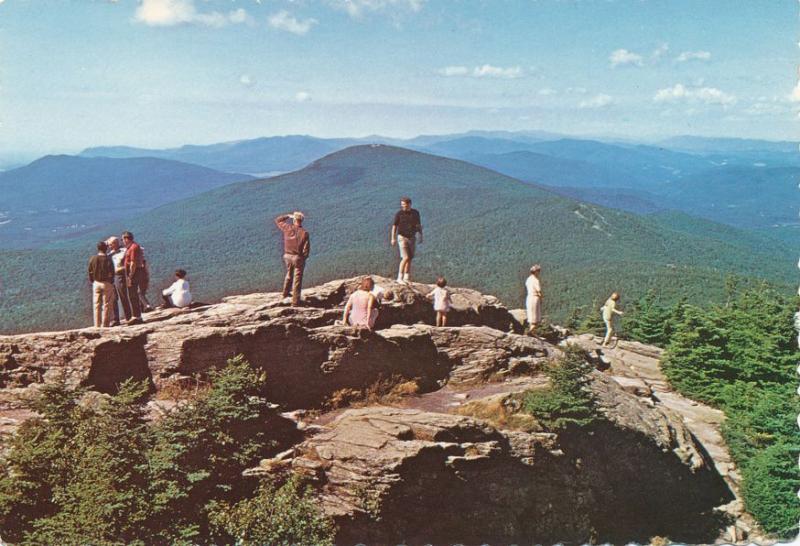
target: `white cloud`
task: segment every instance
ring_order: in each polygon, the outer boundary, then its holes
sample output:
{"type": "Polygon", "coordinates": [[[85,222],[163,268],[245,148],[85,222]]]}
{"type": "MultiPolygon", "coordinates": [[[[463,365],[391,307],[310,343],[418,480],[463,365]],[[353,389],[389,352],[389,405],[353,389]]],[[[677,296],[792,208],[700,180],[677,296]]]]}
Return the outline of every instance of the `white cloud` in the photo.
{"type": "Polygon", "coordinates": [[[469,68],[462,66],[448,66],[440,69],[439,74],[449,77],[456,76],[466,76],[469,72],[469,68]]]}
{"type": "Polygon", "coordinates": [[[708,61],[711,57],[711,53],[707,51],[683,51],[677,58],[676,56],[675,62],[680,63],[689,61],[693,60],[708,61]]]}
{"type": "Polygon", "coordinates": [[[675,102],[679,101],[696,102],[700,102],[708,104],[718,104],[724,106],[730,106],[736,102],[736,97],[713,87],[687,87],[679,83],[672,87],[659,90],[652,99],[656,102],[675,102]]]}
{"type": "Polygon", "coordinates": [[[296,93],[295,98],[296,102],[307,102],[311,101],[312,97],[311,97],[310,93],[309,93],[305,91],[300,91],[296,93]]]}
{"type": "Polygon", "coordinates": [[[230,24],[248,23],[252,20],[245,10],[240,8],[227,13],[222,13],[216,11],[201,13],[196,10],[193,0],[142,0],[135,12],[134,20],[149,26],[174,26],[184,24],[195,24],[213,27],[220,27],[230,24]]]}
{"type": "Polygon", "coordinates": [[[578,107],[582,109],[596,109],[605,107],[614,103],[612,97],[606,94],[598,94],[591,98],[580,102],[578,107]]]}
{"type": "Polygon", "coordinates": [[[248,87],[253,86],[254,82],[251,77],[247,74],[243,74],[240,78],[240,83],[245,86],[248,87]]]}
{"type": "Polygon", "coordinates": [[[440,75],[448,77],[464,77],[468,76],[478,78],[497,78],[512,79],[521,77],[525,74],[523,70],[520,66],[502,67],[495,66],[488,64],[474,67],[471,71],[468,67],[462,66],[447,66],[437,70],[440,75]]]}
{"type": "Polygon", "coordinates": [[[485,63],[484,65],[477,67],[473,70],[473,76],[478,77],[513,78],[520,78],[523,74],[522,70],[519,66],[507,67],[506,68],[493,66],[485,63]]]}
{"type": "Polygon", "coordinates": [[[311,18],[301,21],[294,17],[287,10],[282,10],[269,17],[268,22],[271,27],[293,33],[299,35],[305,35],[318,21],[315,19],[311,18]]]}
{"type": "Polygon", "coordinates": [[[353,18],[360,18],[367,12],[377,12],[393,8],[397,8],[410,11],[415,13],[421,11],[427,0],[328,0],[328,3],[335,8],[345,11],[353,18]]]}
{"type": "Polygon", "coordinates": [[[619,66],[628,65],[643,66],[643,59],[641,55],[629,51],[625,49],[617,49],[610,54],[609,58],[612,68],[619,66]]]}

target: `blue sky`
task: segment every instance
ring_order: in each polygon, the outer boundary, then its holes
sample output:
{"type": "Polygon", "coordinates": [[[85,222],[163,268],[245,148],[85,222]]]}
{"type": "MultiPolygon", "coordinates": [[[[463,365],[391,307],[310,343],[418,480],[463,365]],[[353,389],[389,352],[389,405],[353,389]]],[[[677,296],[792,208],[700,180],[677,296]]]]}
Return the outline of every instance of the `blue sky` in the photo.
{"type": "Polygon", "coordinates": [[[800,99],[797,77],[800,4],[795,0],[742,1],[660,0],[119,0],[0,0],[0,149],[7,153],[73,152],[94,145],[172,146],[286,134],[310,134],[323,137],[377,134],[400,137],[471,130],[546,130],[581,135],[610,135],[645,138],[687,134],[797,140],[800,99]]]}

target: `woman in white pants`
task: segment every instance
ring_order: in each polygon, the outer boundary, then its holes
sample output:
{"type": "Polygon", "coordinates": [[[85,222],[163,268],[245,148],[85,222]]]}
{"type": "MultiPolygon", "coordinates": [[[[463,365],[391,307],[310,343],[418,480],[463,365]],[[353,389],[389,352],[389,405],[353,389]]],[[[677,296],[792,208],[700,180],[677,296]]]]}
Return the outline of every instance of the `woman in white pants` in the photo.
{"type": "Polygon", "coordinates": [[[526,305],[527,318],[529,326],[529,334],[534,335],[537,327],[541,321],[542,317],[542,294],[541,285],[539,280],[539,276],[541,268],[539,264],[534,264],[530,270],[530,274],[526,282],[526,288],[527,292],[526,305]]]}

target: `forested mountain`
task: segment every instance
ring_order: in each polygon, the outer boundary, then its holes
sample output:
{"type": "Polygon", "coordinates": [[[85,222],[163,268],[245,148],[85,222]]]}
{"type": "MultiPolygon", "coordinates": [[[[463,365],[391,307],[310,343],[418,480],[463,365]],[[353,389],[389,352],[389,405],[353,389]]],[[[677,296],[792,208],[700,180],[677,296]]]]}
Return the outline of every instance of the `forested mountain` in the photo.
{"type": "Polygon", "coordinates": [[[756,228],[793,223],[797,224],[798,200],[797,182],[800,178],[800,167],[725,166],[711,169],[689,176],[665,187],[662,191],[666,202],[674,208],[717,221],[746,228],[756,228]]]}
{"type": "Polygon", "coordinates": [[[696,219],[703,228],[682,231],[661,221],[578,202],[468,163],[383,145],[365,145],[336,152],[299,171],[273,178],[232,184],[160,208],[42,252],[6,255],[0,264],[6,298],[1,302],[0,329],[5,332],[36,328],[73,326],[86,323],[89,298],[83,271],[97,237],[126,228],[134,231],[150,259],[154,287],[167,282],[174,267],[188,269],[194,295],[207,301],[226,294],[278,289],[282,278],[280,233],[271,221],[277,214],[300,209],[307,214],[306,225],[312,235],[312,255],[306,271],[309,284],[359,274],[393,275],[397,262],[396,252],[388,243],[390,225],[400,197],[409,194],[422,215],[426,235],[415,263],[415,278],[429,283],[440,273],[454,283],[492,292],[514,307],[523,303],[525,275],[532,262],[542,263],[546,315],[562,320],[575,305],[606,297],[613,289],[636,295],[656,287],[668,302],[683,296],[700,302],[722,297],[724,276],[731,272],[785,282],[792,280],[794,258],[789,251],[760,238],[696,219]],[[62,273],[63,289],[55,296],[45,289],[51,282],[53,265],[62,273]]]}
{"type": "Polygon", "coordinates": [[[22,248],[36,246],[66,237],[71,237],[110,222],[138,215],[157,206],[194,195],[233,182],[253,179],[247,175],[215,171],[204,167],[162,159],[148,158],[114,159],[101,157],[89,158],[62,155],[44,157],[17,169],[0,173],[0,248],[22,248]]]}

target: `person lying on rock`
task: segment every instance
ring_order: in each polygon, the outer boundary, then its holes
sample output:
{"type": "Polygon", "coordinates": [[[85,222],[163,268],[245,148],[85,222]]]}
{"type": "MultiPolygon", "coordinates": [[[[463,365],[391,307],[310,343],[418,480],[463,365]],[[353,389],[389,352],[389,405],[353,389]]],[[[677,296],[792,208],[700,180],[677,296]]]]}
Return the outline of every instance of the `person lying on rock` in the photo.
{"type": "Polygon", "coordinates": [[[373,329],[378,315],[378,311],[376,303],[376,298],[372,291],[374,288],[374,282],[371,277],[367,277],[362,280],[358,289],[351,294],[345,306],[342,319],[343,323],[362,328],[373,329]]]}
{"type": "Polygon", "coordinates": [[[189,282],[185,279],[187,272],[182,269],[177,269],[174,274],[176,280],[171,286],[162,291],[162,297],[164,301],[164,307],[176,307],[181,308],[190,306],[192,302],[192,296],[189,289],[189,282]]]}

